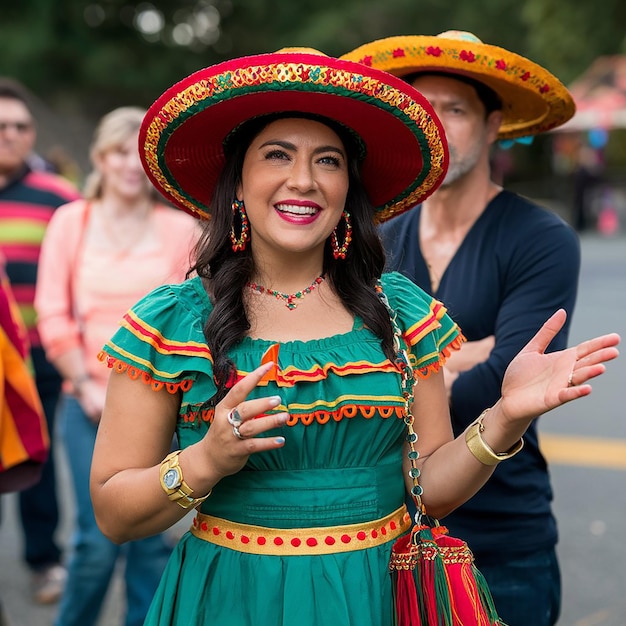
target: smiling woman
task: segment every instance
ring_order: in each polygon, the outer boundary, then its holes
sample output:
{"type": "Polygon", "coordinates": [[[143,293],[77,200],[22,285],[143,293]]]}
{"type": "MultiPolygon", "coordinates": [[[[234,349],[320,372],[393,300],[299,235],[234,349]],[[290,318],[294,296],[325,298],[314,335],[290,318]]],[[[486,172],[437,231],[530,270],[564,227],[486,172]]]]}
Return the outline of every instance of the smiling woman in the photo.
{"type": "Polygon", "coordinates": [[[112,369],[90,475],[96,519],[104,533],[118,543],[162,532],[194,508],[198,511],[170,560],[145,622],[146,626],[200,626],[210,622],[232,626],[323,626],[333,624],[388,626],[397,623],[389,567],[392,544],[412,527],[403,499],[421,470],[425,504],[434,515],[444,514],[472,495],[494,470],[479,460],[511,457],[533,416],[591,391],[586,380],[603,372],[603,361],[616,357],[617,336],[602,337],[562,353],[542,354],[565,319],[562,311],[553,316],[516,360],[499,401],[476,428],[471,452],[463,436],[453,439],[441,370],[445,357],[464,340],[443,306],[399,274],[383,274],[385,258],[375,225],[408,209],[435,189],[444,176],[448,158],[442,127],[429,102],[408,85],[383,72],[309,52],[292,51],[236,59],[199,71],[167,90],[147,111],[140,135],[141,158],[152,182],[171,202],[206,220],[193,267],[197,275],[178,285],[166,285],[151,292],[125,314],[120,327],[99,356],[112,369]],[[174,432],[182,449],[169,452],[174,432]],[[413,393],[413,374],[420,382],[413,393]]]}
{"type": "MultiPolygon", "coordinates": [[[[323,256],[323,248],[343,213],[348,190],[348,165],[346,152],[340,139],[329,127],[317,121],[287,118],[272,122],[261,131],[251,143],[244,158],[241,182],[237,190],[237,198],[244,203],[253,234],[255,255],[265,274],[274,266],[283,263],[285,252],[291,251],[296,258],[305,251],[308,259],[323,256]]],[[[261,275],[252,277],[262,283],[269,277],[261,275]]],[[[290,292],[294,285],[287,285],[290,292]]]]}

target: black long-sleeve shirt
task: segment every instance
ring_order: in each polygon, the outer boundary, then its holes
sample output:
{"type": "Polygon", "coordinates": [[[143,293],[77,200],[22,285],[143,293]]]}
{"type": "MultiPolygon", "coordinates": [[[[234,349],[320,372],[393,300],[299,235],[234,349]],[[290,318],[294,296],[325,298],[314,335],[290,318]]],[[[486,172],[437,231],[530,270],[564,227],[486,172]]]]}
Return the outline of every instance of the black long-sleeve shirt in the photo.
{"type": "MultiPolygon", "coordinates": [[[[486,408],[494,404],[499,397],[503,375],[511,360],[536,332],[545,320],[560,307],[568,312],[568,322],[550,345],[549,351],[566,347],[569,325],[576,298],[580,265],[580,247],[575,231],[556,215],[511,192],[502,191],[491,201],[471,228],[447,267],[434,296],[442,301],[469,341],[495,336],[495,345],[488,360],[459,375],[452,386],[450,403],[454,432],[458,435],[486,408]]],[[[518,455],[500,464],[492,477],[476,496],[444,519],[450,533],[466,540],[481,563],[499,559],[503,553],[525,553],[552,546],[557,542],[556,523],[551,511],[552,492],[546,463],[538,447],[536,426],[534,422],[525,436],[525,447],[518,455]]],[[[388,269],[399,271],[428,292],[432,292],[428,269],[419,247],[419,220],[421,210],[419,206],[381,226],[380,232],[388,255],[388,269]]]]}

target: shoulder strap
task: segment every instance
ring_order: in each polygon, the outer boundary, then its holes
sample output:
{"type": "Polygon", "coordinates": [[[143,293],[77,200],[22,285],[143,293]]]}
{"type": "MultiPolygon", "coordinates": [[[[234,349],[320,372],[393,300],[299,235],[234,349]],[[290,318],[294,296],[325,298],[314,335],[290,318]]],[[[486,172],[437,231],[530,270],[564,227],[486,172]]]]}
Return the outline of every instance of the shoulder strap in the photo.
{"type": "Polygon", "coordinates": [[[418,436],[413,427],[414,420],[411,410],[414,397],[415,376],[406,349],[402,347],[403,339],[396,317],[396,313],[391,306],[382,288],[382,283],[378,281],[376,287],[376,291],[380,299],[387,309],[389,314],[394,333],[394,349],[396,353],[396,364],[401,375],[403,396],[405,403],[405,413],[404,420],[407,427],[407,434],[406,438],[409,448],[408,456],[411,466],[409,474],[413,482],[411,494],[417,509],[416,522],[419,526],[421,518],[426,512],[421,497],[423,490],[419,482],[420,471],[415,463],[419,455],[414,446],[417,441],[418,436]]]}

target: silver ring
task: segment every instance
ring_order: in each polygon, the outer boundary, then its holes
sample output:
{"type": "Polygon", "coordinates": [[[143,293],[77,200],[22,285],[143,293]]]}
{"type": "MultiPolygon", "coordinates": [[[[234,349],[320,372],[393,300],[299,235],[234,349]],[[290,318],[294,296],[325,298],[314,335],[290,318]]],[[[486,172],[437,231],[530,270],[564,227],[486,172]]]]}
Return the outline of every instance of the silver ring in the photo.
{"type": "Polygon", "coordinates": [[[238,427],[243,421],[243,420],[237,408],[233,408],[228,412],[227,419],[230,425],[234,427],[238,427]]]}
{"type": "Polygon", "coordinates": [[[568,383],[567,386],[570,387],[575,386],[573,382],[573,379],[574,371],[572,370],[569,375],[568,379],[568,383]]]}
{"type": "Polygon", "coordinates": [[[234,436],[241,440],[245,439],[245,437],[240,433],[239,428],[239,424],[235,424],[232,429],[233,431],[234,436]]]}

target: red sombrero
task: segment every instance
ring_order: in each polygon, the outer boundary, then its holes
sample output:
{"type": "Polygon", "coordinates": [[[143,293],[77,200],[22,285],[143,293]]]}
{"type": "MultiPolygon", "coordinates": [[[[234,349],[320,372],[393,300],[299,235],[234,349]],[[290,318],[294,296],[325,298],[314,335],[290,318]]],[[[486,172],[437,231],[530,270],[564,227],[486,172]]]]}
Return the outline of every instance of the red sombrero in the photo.
{"type": "Polygon", "coordinates": [[[225,162],[223,146],[227,136],[243,122],[261,115],[284,112],[299,112],[325,116],[343,125],[359,136],[365,148],[361,171],[370,197],[376,209],[375,222],[382,222],[420,202],[439,185],[447,169],[448,156],[444,133],[439,120],[427,100],[403,81],[378,70],[315,53],[293,51],[244,57],[221,63],[198,71],[171,87],[150,107],[143,121],[139,139],[142,162],[151,181],[169,201],[198,217],[208,218],[214,188],[225,162]]]}
{"type": "Polygon", "coordinates": [[[445,72],[464,75],[487,85],[499,95],[503,104],[503,121],[498,135],[500,139],[532,135],[552,129],[562,124],[572,117],[575,111],[574,101],[566,88],[557,78],[544,68],[522,56],[493,45],[486,44],[473,34],[465,31],[447,31],[436,36],[395,36],[373,41],[343,55],[342,59],[360,62],[369,67],[381,69],[399,77],[403,77],[418,72],[445,72]]]}

